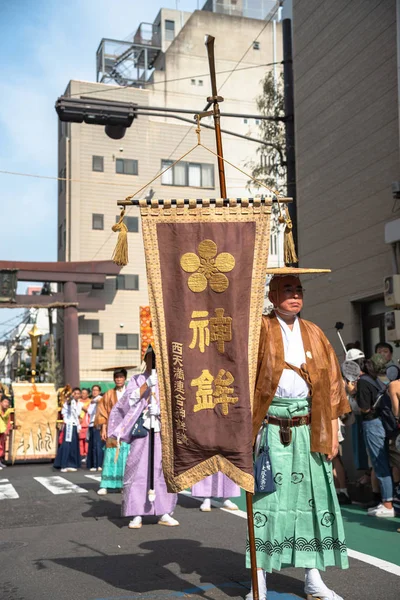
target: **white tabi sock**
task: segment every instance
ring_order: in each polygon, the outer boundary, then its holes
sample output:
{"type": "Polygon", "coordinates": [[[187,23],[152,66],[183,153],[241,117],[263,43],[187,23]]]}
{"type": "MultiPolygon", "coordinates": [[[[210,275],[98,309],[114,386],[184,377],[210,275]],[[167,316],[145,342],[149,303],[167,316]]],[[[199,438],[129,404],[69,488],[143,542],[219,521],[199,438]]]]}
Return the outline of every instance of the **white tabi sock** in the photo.
{"type": "MultiPolygon", "coordinates": [[[[265,571],[261,569],[257,569],[258,590],[259,594],[259,600],[267,600],[267,590],[266,577],[266,573],[265,571]]],[[[251,588],[250,592],[246,595],[245,600],[253,600],[253,586],[251,586],[251,588]]]]}
{"type": "Polygon", "coordinates": [[[210,511],[211,509],[211,499],[209,498],[204,498],[204,499],[200,507],[200,510],[203,511],[210,511]]]}
{"type": "Polygon", "coordinates": [[[315,568],[305,568],[305,592],[310,600],[314,598],[318,598],[320,600],[342,600],[344,599],[337,595],[334,591],[329,589],[324,583],[321,577],[319,570],[315,568]]]}

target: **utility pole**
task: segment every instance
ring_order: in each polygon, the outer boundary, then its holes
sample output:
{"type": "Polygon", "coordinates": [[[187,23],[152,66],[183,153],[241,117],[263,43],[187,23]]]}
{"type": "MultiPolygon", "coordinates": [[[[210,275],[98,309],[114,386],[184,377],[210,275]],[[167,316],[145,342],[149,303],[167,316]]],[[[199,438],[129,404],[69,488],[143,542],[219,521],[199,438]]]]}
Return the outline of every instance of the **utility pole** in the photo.
{"type": "Polygon", "coordinates": [[[292,202],[288,204],[288,208],[293,227],[293,237],[296,249],[298,247],[297,224],[297,204],[296,181],[295,135],[294,122],[294,95],[293,72],[292,37],[291,19],[284,19],[282,23],[283,47],[284,81],[285,132],[287,173],[287,190],[286,195],[292,199],[292,202]]]}

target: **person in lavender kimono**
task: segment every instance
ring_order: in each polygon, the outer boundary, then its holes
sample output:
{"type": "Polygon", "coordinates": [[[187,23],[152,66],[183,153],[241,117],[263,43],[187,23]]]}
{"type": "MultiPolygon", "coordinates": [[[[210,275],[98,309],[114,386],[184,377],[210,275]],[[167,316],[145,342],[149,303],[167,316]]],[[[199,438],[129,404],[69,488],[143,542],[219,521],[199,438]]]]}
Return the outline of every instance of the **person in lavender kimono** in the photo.
{"type": "Polygon", "coordinates": [[[238,510],[238,506],[229,499],[233,497],[239,497],[241,493],[239,486],[235,484],[232,480],[222,473],[218,472],[204,479],[192,486],[191,492],[193,497],[203,498],[203,502],[200,506],[200,511],[205,512],[211,511],[211,498],[214,497],[223,499],[223,503],[221,507],[227,510],[235,511],[238,510]]]}
{"type": "Polygon", "coordinates": [[[162,451],[160,429],[160,413],[158,379],[155,369],[152,367],[154,352],[150,345],[145,355],[146,369],[145,373],[132,376],[124,394],[111,411],[108,427],[108,435],[117,439],[117,444],[123,441],[131,444],[125,470],[122,505],[122,515],[133,517],[129,524],[129,528],[134,529],[142,528],[142,516],[159,516],[158,524],[171,527],[180,525],[178,521],[172,517],[177,501],[177,494],[168,493],[162,469],[162,451]],[[142,414],[145,428],[149,429],[151,423],[154,428],[154,448],[150,443],[150,434],[143,437],[132,437],[132,431],[138,419],[142,414]],[[154,452],[154,490],[150,490],[150,452],[154,452]]]}

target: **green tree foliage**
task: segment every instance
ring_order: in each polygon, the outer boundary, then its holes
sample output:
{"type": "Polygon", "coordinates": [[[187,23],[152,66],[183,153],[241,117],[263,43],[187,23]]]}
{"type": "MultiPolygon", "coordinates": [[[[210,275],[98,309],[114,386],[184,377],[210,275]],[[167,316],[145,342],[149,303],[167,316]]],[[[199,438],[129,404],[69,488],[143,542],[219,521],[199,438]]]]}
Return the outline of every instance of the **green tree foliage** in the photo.
{"type": "MultiPolygon", "coordinates": [[[[286,168],[282,163],[282,156],[285,162],[285,130],[284,123],[280,121],[261,120],[261,124],[259,126],[260,138],[266,142],[274,144],[280,151],[271,146],[267,146],[263,144],[259,146],[256,152],[257,156],[256,160],[248,162],[246,166],[251,169],[251,175],[269,187],[277,189],[284,195],[286,195],[286,168]]],[[[262,82],[262,92],[256,101],[260,114],[267,116],[280,117],[284,117],[284,112],[283,73],[278,77],[276,86],[273,73],[270,71],[265,76],[262,82]]],[[[262,187],[249,180],[248,188],[255,187],[262,192],[262,187]]]]}

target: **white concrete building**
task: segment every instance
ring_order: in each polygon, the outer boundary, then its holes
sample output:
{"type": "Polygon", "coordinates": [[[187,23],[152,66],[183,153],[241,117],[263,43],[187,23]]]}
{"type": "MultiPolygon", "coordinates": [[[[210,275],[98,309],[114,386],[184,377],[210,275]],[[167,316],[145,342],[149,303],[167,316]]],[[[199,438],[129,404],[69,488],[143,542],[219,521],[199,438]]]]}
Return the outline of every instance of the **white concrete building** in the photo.
{"type": "MultiPolygon", "coordinates": [[[[211,92],[204,35],[215,35],[216,68],[219,93],[226,99],[221,105],[221,113],[257,114],[256,97],[261,93],[261,80],[269,68],[280,72],[282,59],[281,26],[271,15],[265,19],[274,1],[257,2],[259,18],[242,16],[252,11],[252,3],[208,2],[204,9],[190,13],[161,8],[153,24],[141,24],[132,42],[102,40],[97,53],[97,82],[69,81],[65,96],[135,103],[150,114],[138,116],[121,140],[113,140],[106,135],[103,127],[76,123],[59,123],[59,176],[72,180],[65,183],[60,180],[58,206],[58,259],[70,261],[110,259],[117,237],[110,229],[118,214],[117,201],[139,190],[167,165],[179,158],[197,142],[194,127],[171,116],[155,116],[150,107],[189,108],[193,114],[182,115],[191,121],[194,113],[202,111],[211,92]],[[116,83],[129,84],[130,87],[117,87],[116,83]],[[218,6],[222,13],[212,12],[218,6]]],[[[101,369],[109,366],[140,363],[140,345],[139,306],[148,304],[145,264],[138,208],[129,208],[127,218],[130,262],[117,278],[108,278],[104,287],[95,292],[106,297],[107,309],[96,313],[81,313],[79,322],[80,381],[87,383],[109,379],[101,369]]],[[[215,157],[205,149],[199,147],[181,163],[139,193],[137,198],[150,194],[156,198],[184,198],[219,197],[218,174],[215,157]]],[[[243,168],[256,156],[257,143],[223,133],[225,158],[243,168]]],[[[247,188],[248,178],[229,166],[226,170],[228,195],[235,197],[251,196],[258,192],[247,188]]],[[[222,118],[222,128],[259,139],[258,120],[243,118],[222,118]]],[[[271,264],[278,264],[282,251],[282,242],[273,238],[271,264]]],[[[215,151],[215,132],[202,128],[202,142],[215,151]]],[[[203,122],[212,125],[211,117],[203,122]]],[[[60,320],[59,331],[62,337],[62,324],[60,320]]]]}

